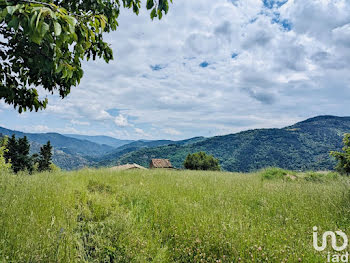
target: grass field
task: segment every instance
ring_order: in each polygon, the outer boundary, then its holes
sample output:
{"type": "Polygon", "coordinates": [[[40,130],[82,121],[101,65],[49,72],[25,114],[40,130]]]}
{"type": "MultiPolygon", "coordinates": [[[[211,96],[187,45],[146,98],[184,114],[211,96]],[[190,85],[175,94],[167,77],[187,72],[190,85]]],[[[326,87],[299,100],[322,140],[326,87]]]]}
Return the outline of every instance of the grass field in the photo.
{"type": "Polygon", "coordinates": [[[350,189],[347,179],[331,175],[305,174],[290,178],[270,171],[253,174],[240,174],[213,172],[169,171],[165,170],[149,171],[131,171],[117,172],[106,170],[87,170],[41,174],[31,176],[19,175],[0,175],[0,262],[300,262],[326,262],[327,251],[317,253],[312,246],[312,226],[318,226],[320,233],[329,230],[334,231],[340,229],[350,234],[350,189]]]}

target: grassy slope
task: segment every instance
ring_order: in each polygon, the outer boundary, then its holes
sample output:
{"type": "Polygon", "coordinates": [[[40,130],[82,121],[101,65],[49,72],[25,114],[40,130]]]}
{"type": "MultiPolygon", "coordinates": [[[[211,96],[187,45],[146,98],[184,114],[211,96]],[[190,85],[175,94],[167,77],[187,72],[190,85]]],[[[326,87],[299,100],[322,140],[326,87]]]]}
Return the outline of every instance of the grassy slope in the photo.
{"type": "Polygon", "coordinates": [[[136,171],[114,172],[106,170],[82,170],[82,171],[30,176],[18,176],[4,175],[0,176],[0,261],[25,262],[111,262],[238,262],[238,257],[244,262],[296,262],[300,259],[304,262],[324,262],[324,254],[316,253],[312,246],[312,227],[316,225],[323,231],[341,229],[349,234],[350,216],[349,189],[344,180],[330,180],[324,183],[304,181],[262,180],[258,174],[242,174],[177,171],[136,171]]]}

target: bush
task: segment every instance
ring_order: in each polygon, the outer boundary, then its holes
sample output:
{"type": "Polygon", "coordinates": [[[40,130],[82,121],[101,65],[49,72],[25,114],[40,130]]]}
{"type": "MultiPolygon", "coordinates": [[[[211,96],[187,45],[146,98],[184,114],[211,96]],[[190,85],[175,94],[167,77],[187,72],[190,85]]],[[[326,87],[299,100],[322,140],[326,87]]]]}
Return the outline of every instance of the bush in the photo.
{"type": "Polygon", "coordinates": [[[193,170],[202,170],[219,171],[221,170],[218,159],[214,158],[214,156],[210,155],[208,155],[204,152],[197,152],[199,153],[189,154],[184,162],[184,166],[186,169],[193,170]]]}
{"type": "Polygon", "coordinates": [[[293,174],[295,173],[279,168],[272,167],[264,169],[260,172],[263,179],[271,180],[274,179],[285,179],[288,174],[293,174]]]}
{"type": "Polygon", "coordinates": [[[317,182],[323,182],[325,178],[325,174],[323,174],[315,172],[307,172],[304,177],[304,178],[306,181],[317,182]]]}
{"type": "Polygon", "coordinates": [[[56,172],[60,172],[61,170],[61,168],[56,165],[52,163],[49,165],[49,171],[54,172],[52,173],[56,172]]]}
{"type": "Polygon", "coordinates": [[[6,161],[4,157],[5,152],[7,151],[6,147],[7,141],[7,137],[3,137],[5,138],[0,139],[0,172],[9,172],[11,168],[11,164],[10,163],[6,163],[6,161]]]}

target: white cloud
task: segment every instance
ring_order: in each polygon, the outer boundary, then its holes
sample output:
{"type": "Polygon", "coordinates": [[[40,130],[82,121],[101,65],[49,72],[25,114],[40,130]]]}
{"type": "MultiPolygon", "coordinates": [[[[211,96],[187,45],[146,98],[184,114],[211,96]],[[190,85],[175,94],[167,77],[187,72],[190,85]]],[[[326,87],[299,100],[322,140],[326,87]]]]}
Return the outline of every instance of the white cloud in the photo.
{"type": "MultiPolygon", "coordinates": [[[[84,63],[85,76],[80,86],[72,89],[72,93],[63,101],[55,97],[51,99],[47,111],[40,117],[45,120],[54,117],[64,125],[74,119],[76,125],[90,124],[89,129],[90,133],[102,133],[124,138],[183,138],[201,135],[207,136],[260,127],[280,127],[311,116],[322,114],[349,115],[350,77],[350,4],[348,0],[316,0],[310,1],[290,0],[279,8],[277,4],[271,9],[264,7],[262,0],[202,0],[198,1],[176,0],[170,7],[169,14],[160,21],[151,21],[144,9],[138,17],[125,10],[121,14],[117,31],[106,36],[115,53],[115,60],[108,64],[101,60],[84,63]],[[120,109],[116,115],[110,115],[108,109],[120,109]]],[[[1,117],[11,110],[0,105],[1,117]]]]}
{"type": "Polygon", "coordinates": [[[121,127],[125,127],[129,126],[129,125],[128,121],[126,117],[120,114],[120,116],[119,114],[116,118],[115,116],[114,122],[117,126],[121,127]]]}

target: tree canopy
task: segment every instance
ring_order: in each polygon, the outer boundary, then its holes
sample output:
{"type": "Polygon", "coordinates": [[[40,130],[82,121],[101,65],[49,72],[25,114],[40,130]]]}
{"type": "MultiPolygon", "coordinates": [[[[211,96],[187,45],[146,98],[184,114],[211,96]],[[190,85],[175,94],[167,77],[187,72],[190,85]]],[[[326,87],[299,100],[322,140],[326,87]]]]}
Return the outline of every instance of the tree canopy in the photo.
{"type": "Polygon", "coordinates": [[[40,172],[44,171],[48,171],[50,170],[50,166],[52,163],[52,147],[50,141],[48,141],[46,145],[43,145],[40,149],[40,156],[38,162],[38,171],[40,172]]]}
{"type": "Polygon", "coordinates": [[[26,136],[22,138],[16,139],[15,135],[12,135],[9,139],[7,143],[7,148],[4,155],[5,159],[7,163],[11,163],[12,167],[12,170],[16,173],[20,172],[21,171],[27,171],[32,174],[33,168],[33,164],[31,156],[29,155],[30,149],[30,145],[28,140],[26,136]]]}
{"type": "Polygon", "coordinates": [[[208,155],[204,152],[199,152],[192,154],[188,154],[184,162],[184,166],[186,169],[193,170],[203,170],[220,171],[221,169],[219,164],[219,160],[215,158],[211,155],[208,155]]]}
{"type": "MultiPolygon", "coordinates": [[[[48,100],[39,94],[37,87],[41,87],[52,94],[57,93],[61,98],[65,98],[70,92],[72,87],[78,85],[83,75],[82,60],[89,59],[103,58],[107,63],[113,59],[113,53],[109,44],[103,40],[104,34],[116,30],[118,25],[117,21],[121,8],[127,8],[138,14],[141,7],[141,0],[57,0],[53,1],[45,0],[40,1],[30,0],[0,0],[0,99],[4,99],[7,104],[12,104],[20,112],[28,110],[38,110],[46,107],[48,100]]],[[[171,0],[147,0],[146,9],[151,10],[150,15],[152,19],[157,17],[161,19],[163,15],[167,14],[171,0]]]]}

